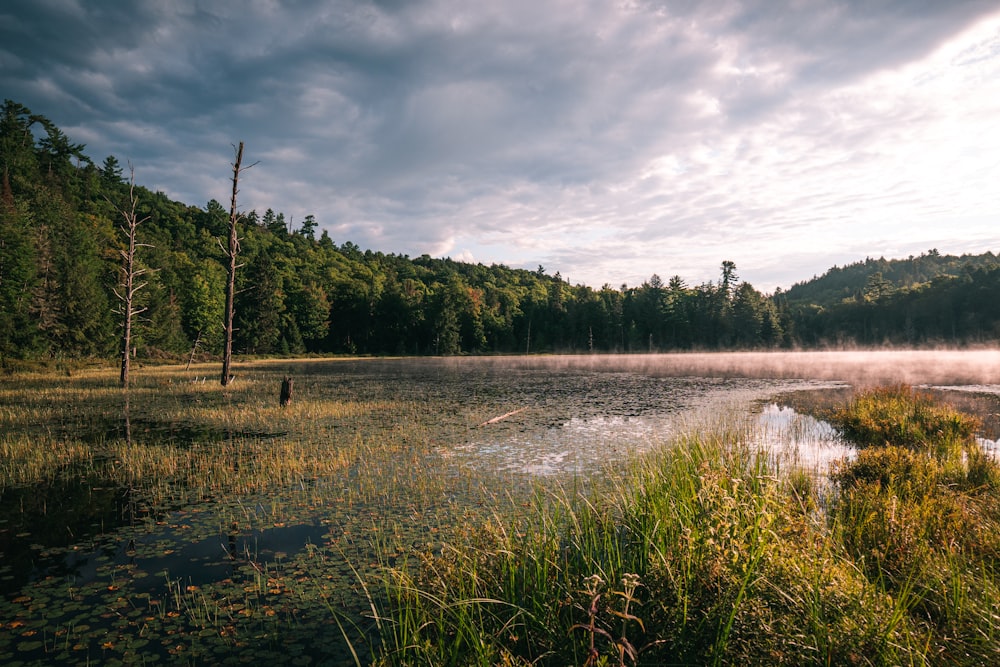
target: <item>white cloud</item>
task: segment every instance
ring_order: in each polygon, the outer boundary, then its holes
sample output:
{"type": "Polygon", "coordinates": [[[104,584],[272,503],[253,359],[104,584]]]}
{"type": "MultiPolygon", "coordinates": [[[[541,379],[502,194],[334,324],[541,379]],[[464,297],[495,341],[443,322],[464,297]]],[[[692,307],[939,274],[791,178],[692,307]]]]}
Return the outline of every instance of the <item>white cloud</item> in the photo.
{"type": "Polygon", "coordinates": [[[110,153],[134,161],[140,180],[194,205],[225,197],[232,143],[243,139],[256,166],[241,183],[244,206],[280,210],[299,221],[310,212],[337,239],[388,252],[448,254],[551,270],[595,286],[680,274],[691,283],[716,278],[721,259],[734,260],[743,278],[769,290],[865,255],[917,247],[977,251],[995,241],[1000,208],[993,195],[1000,152],[1000,27],[991,2],[911,3],[904,0],[852,7],[831,1],[774,3],[769,0],[698,2],[369,2],[313,0],[158,4],[132,14],[112,7],[88,8],[82,18],[17,0],[0,10],[0,62],[18,65],[0,70],[4,94],[55,120],[99,159],[110,153]]]}

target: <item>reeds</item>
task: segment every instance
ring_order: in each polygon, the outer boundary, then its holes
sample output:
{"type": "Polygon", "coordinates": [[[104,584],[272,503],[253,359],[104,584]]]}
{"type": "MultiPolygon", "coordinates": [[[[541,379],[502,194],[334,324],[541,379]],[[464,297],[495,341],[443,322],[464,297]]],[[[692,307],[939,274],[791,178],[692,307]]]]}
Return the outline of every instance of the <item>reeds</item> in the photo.
{"type": "Polygon", "coordinates": [[[856,459],[841,462],[832,475],[841,492],[831,514],[836,537],[852,560],[880,590],[897,599],[935,662],[954,664],[990,664],[1000,659],[1000,648],[995,641],[1000,624],[996,612],[997,590],[996,566],[1000,551],[1000,466],[984,453],[974,437],[975,419],[933,403],[930,398],[904,386],[865,392],[834,417],[863,446],[856,459]]]}
{"type": "Polygon", "coordinates": [[[891,446],[842,462],[833,474],[834,496],[821,504],[808,475],[781,472],[781,461],[753,446],[753,428],[727,417],[717,426],[680,437],[673,446],[635,460],[611,488],[591,493],[539,494],[533,514],[515,523],[496,515],[483,529],[470,533],[434,557],[425,557],[417,571],[391,567],[387,573],[388,608],[384,611],[382,664],[653,665],[680,664],[993,664],[999,660],[996,562],[1000,547],[997,463],[977,452],[969,418],[928,403],[923,397],[899,388],[864,394],[839,416],[853,437],[863,422],[880,436],[861,436],[862,442],[878,441],[892,433],[910,447],[891,446]]]}
{"type": "Polygon", "coordinates": [[[863,392],[850,401],[846,406],[834,412],[830,420],[839,426],[846,437],[860,447],[896,446],[933,455],[941,459],[953,459],[975,442],[973,437],[980,424],[977,419],[936,403],[930,395],[916,391],[905,385],[896,385],[863,392]]]}
{"type": "MultiPolygon", "coordinates": [[[[116,532],[95,537],[113,554],[129,543],[124,555],[100,559],[95,580],[80,584],[51,577],[25,586],[26,594],[1,604],[4,634],[10,625],[19,633],[0,636],[0,663],[7,659],[84,660],[139,662],[157,659],[213,664],[220,654],[297,656],[315,650],[324,656],[336,655],[347,636],[324,636],[322,644],[301,641],[314,631],[299,624],[337,631],[326,609],[337,609],[338,623],[351,630],[351,641],[363,646],[370,638],[355,595],[357,580],[344,575],[349,557],[366,576],[375,561],[370,540],[393,542],[381,552],[387,558],[401,551],[399,544],[427,549],[444,530],[469,511],[460,505],[426,511],[473,481],[428,474],[427,459],[436,457],[421,418],[423,407],[391,396],[383,386],[354,385],[350,393],[306,376],[299,381],[295,403],[280,407],[274,373],[241,369],[236,383],[224,390],[202,379],[203,368],[186,373],[175,369],[143,370],[126,393],[116,387],[111,370],[8,377],[0,394],[0,488],[39,486],[39,498],[61,494],[62,479],[110,490],[123,504],[116,532]],[[325,543],[290,546],[292,560],[240,551],[227,556],[223,548],[304,522],[313,525],[318,538],[330,527],[325,543]],[[231,576],[195,586],[186,575],[199,569],[184,558],[168,559],[192,544],[202,545],[232,567],[231,576]],[[157,593],[148,593],[150,574],[128,562],[168,561],[157,593]],[[68,647],[18,637],[49,632],[75,635],[68,647]],[[404,533],[391,527],[404,524],[408,512],[421,522],[404,533]]],[[[42,541],[24,508],[8,505],[12,521],[26,524],[17,539],[42,541]]],[[[87,534],[104,533],[103,525],[87,534]]]]}

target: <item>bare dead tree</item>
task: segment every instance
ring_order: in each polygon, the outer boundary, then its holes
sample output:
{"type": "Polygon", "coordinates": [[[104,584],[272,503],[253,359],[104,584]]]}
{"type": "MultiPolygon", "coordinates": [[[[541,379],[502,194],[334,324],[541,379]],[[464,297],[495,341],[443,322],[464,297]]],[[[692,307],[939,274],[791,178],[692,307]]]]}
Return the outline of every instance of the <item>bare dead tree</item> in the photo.
{"type": "Polygon", "coordinates": [[[122,347],[120,381],[121,387],[127,387],[129,380],[133,318],[145,311],[146,307],[137,307],[135,299],[136,295],[147,283],[137,281],[148,269],[138,267],[136,263],[136,252],[139,247],[151,247],[150,244],[137,243],[137,228],[150,217],[139,218],[137,212],[138,197],[135,193],[134,167],[129,163],[130,174],[128,198],[124,205],[113,204],[124,219],[120,227],[126,238],[127,247],[120,250],[123,259],[119,285],[114,291],[119,300],[118,312],[122,315],[122,347]]]}
{"type": "Polygon", "coordinates": [[[185,370],[189,370],[192,363],[198,347],[201,341],[202,330],[201,329],[197,332],[195,340],[193,344],[185,370]]]}
{"type": "Polygon", "coordinates": [[[225,337],[221,378],[221,386],[227,386],[232,378],[230,371],[232,352],[235,286],[235,278],[236,272],[242,265],[237,264],[237,257],[240,251],[240,240],[237,225],[241,216],[237,208],[238,182],[241,173],[257,163],[245,167],[241,167],[245,142],[241,141],[235,151],[235,161],[233,165],[231,205],[230,212],[228,246],[223,248],[228,260],[228,273],[224,322],[225,337]]]}

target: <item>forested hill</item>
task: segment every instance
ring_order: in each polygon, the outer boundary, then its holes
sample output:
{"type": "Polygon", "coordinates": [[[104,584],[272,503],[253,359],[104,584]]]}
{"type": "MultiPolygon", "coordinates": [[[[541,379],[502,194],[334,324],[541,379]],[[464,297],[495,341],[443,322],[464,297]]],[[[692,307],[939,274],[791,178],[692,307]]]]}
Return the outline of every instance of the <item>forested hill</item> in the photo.
{"type": "Polygon", "coordinates": [[[868,259],[840,267],[834,266],[821,276],[794,285],[784,293],[788,304],[813,304],[828,308],[878,289],[903,290],[917,288],[939,278],[958,278],[976,269],[989,268],[997,265],[998,257],[991,252],[978,255],[942,255],[934,248],[926,253],[904,259],[868,259]]]}
{"type": "MultiPolygon", "coordinates": [[[[722,261],[718,280],[689,286],[682,277],[651,277],[639,286],[575,286],[541,268],[528,270],[382,253],[330,238],[312,215],[294,229],[281,212],[248,210],[240,221],[241,253],[236,287],[234,351],[239,354],[359,353],[421,354],[559,352],[639,352],[696,349],[745,349],[810,345],[953,344],[993,342],[1000,328],[1000,274],[993,257],[945,258],[932,254],[897,263],[877,260],[879,270],[868,271],[868,262],[839,269],[769,297],[739,279],[734,263],[722,261]]],[[[121,294],[123,234],[121,212],[129,197],[129,175],[113,155],[98,164],[49,120],[10,100],[0,109],[0,365],[15,359],[114,356],[121,343],[121,294]]],[[[190,353],[217,355],[221,349],[226,271],[220,242],[228,234],[228,211],[214,199],[201,207],[178,202],[137,185],[139,261],[146,284],[136,295],[140,315],[131,338],[138,357],[186,359],[190,353]]]]}

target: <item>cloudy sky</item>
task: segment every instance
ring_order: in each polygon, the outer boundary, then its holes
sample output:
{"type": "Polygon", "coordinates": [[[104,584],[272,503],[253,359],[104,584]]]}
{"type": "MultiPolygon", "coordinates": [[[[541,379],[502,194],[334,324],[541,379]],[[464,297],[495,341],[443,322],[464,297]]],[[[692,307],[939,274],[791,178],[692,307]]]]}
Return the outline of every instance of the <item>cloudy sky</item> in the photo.
{"type": "Polygon", "coordinates": [[[99,164],[109,154],[134,164],[138,182],[192,205],[227,199],[234,142],[246,141],[246,161],[259,163],[240,180],[243,208],[282,211],[297,224],[310,212],[338,244],[350,240],[363,248],[557,271],[574,283],[636,285],[653,275],[681,275],[690,285],[717,278],[722,260],[734,261],[741,278],[768,292],[867,256],[904,257],[934,248],[955,254],[1000,250],[1000,4],[993,0],[497,0],[5,0],[0,7],[0,94],[52,119],[99,164]]]}

